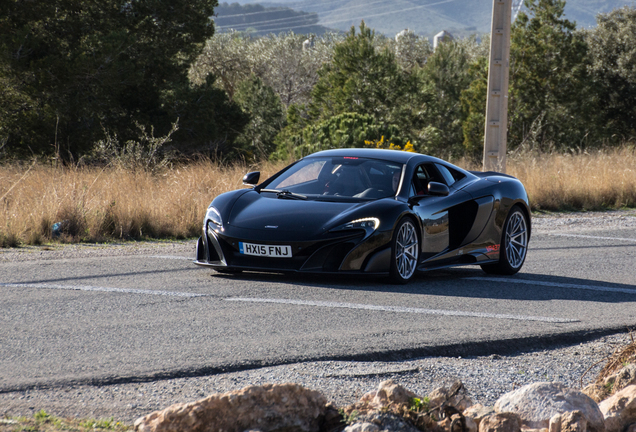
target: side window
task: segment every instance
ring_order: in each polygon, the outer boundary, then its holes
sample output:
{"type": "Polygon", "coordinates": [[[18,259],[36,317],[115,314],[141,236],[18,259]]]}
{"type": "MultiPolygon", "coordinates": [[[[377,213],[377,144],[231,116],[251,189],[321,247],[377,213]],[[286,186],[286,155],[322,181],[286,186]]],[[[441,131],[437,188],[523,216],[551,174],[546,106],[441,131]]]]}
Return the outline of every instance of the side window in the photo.
{"type": "Polygon", "coordinates": [[[439,164],[435,164],[440,173],[444,178],[445,182],[449,187],[457,181],[451,172],[446,166],[439,164]]]}
{"type": "Polygon", "coordinates": [[[410,196],[421,195],[427,194],[428,187],[428,183],[432,180],[432,176],[430,174],[430,167],[428,170],[425,165],[421,165],[417,167],[417,168],[413,177],[410,192],[410,196]]]}

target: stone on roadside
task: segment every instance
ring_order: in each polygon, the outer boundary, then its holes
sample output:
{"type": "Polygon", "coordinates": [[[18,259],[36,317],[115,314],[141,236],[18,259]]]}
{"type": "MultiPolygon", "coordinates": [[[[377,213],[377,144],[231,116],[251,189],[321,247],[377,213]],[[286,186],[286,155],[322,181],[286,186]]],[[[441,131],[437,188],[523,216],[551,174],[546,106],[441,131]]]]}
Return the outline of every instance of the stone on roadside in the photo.
{"type": "Polygon", "coordinates": [[[367,422],[360,422],[349,425],[345,428],[343,432],[375,432],[380,431],[379,426],[375,424],[367,422]]]}
{"type": "Polygon", "coordinates": [[[517,414],[509,412],[503,413],[495,413],[487,416],[482,419],[479,425],[479,432],[517,432],[521,431],[521,419],[517,414]]]}
{"type": "Polygon", "coordinates": [[[587,427],[590,432],[605,432],[605,423],[602,414],[596,402],[580,391],[568,388],[561,383],[553,383],[541,382],[527,385],[504,395],[496,402],[494,408],[497,413],[511,412],[516,413],[520,416],[523,428],[549,428],[550,419],[555,415],[573,411],[580,411],[587,422],[587,427]]]}
{"type": "Polygon", "coordinates": [[[568,412],[561,414],[561,421],[560,432],[586,432],[588,428],[587,425],[587,420],[581,411],[576,411],[568,412]]]}
{"type": "MultiPolygon", "coordinates": [[[[478,424],[470,417],[464,416],[465,428],[465,432],[478,432],[478,424]]],[[[449,427],[450,432],[461,432],[462,428],[459,426],[461,423],[461,418],[459,414],[456,414],[451,417],[451,424],[450,429],[449,427]]]]}
{"type": "Polygon", "coordinates": [[[614,394],[600,403],[599,408],[604,416],[607,432],[622,432],[629,424],[636,422],[636,385],[629,385],[617,393],[614,394]]]}
{"type": "Polygon", "coordinates": [[[551,432],[560,432],[561,424],[561,414],[559,413],[550,418],[549,422],[548,431],[551,432]]]}
{"type": "Polygon", "coordinates": [[[480,429],[478,424],[473,418],[465,416],[465,420],[466,430],[468,432],[476,432],[480,429]]]}
{"type": "Polygon", "coordinates": [[[469,417],[474,420],[478,427],[482,419],[488,415],[492,414],[496,411],[491,407],[485,407],[481,404],[476,404],[469,407],[462,412],[465,417],[469,417]]]}
{"type": "Polygon", "coordinates": [[[408,404],[410,399],[416,397],[415,393],[408,390],[393,380],[387,380],[382,382],[381,382],[372,401],[372,404],[377,407],[385,407],[391,405],[408,404]]]}
{"type": "Polygon", "coordinates": [[[610,394],[614,394],[622,390],[630,385],[636,384],[636,364],[630,363],[615,373],[605,379],[604,382],[606,388],[611,388],[610,394]]]}
{"type": "Polygon", "coordinates": [[[138,419],[134,424],[135,432],[209,432],[222,430],[226,432],[242,432],[246,430],[265,430],[269,432],[287,430],[307,432],[318,432],[322,418],[326,410],[326,398],[319,392],[307,389],[297,384],[266,384],[262,386],[250,386],[243,389],[221,394],[214,394],[198,401],[185,404],[175,404],[161,411],[157,411],[138,419]]]}
{"type": "Polygon", "coordinates": [[[607,398],[610,394],[605,386],[596,383],[592,383],[587,386],[580,391],[585,394],[598,403],[607,398]]]}
{"type": "Polygon", "coordinates": [[[472,400],[467,395],[466,389],[461,381],[456,381],[449,389],[445,387],[436,388],[428,395],[429,399],[429,407],[433,409],[436,408],[445,403],[454,407],[459,411],[462,412],[473,405],[472,400]]]}

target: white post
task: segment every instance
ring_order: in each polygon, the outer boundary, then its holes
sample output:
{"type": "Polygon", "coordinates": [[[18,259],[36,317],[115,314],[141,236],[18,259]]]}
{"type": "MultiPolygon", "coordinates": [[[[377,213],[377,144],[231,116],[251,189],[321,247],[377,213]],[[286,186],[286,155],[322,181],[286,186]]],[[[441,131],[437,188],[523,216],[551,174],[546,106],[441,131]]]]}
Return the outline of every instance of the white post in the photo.
{"type": "Polygon", "coordinates": [[[493,7],[491,31],[490,58],[489,66],[484,145],[483,166],[484,171],[497,171],[505,173],[506,169],[508,97],[510,45],[511,21],[511,12],[512,0],[493,0],[493,7]]]}

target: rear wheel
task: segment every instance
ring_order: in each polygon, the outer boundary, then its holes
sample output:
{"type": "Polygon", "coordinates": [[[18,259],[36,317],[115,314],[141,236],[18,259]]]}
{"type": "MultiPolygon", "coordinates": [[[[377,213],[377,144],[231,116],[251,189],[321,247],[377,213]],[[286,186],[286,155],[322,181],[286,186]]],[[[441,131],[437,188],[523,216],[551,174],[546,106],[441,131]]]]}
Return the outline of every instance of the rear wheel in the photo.
{"type": "Polygon", "coordinates": [[[525,214],[518,206],[514,206],[511,210],[506,219],[502,236],[499,262],[495,264],[489,264],[480,266],[486,273],[493,274],[511,275],[517,273],[523,265],[526,257],[529,237],[528,234],[528,222],[525,214]]]}
{"type": "Polygon", "coordinates": [[[416,228],[411,219],[406,218],[401,220],[396,229],[392,240],[390,277],[393,282],[404,284],[408,282],[414,274],[417,266],[419,254],[419,240],[416,228]]]}

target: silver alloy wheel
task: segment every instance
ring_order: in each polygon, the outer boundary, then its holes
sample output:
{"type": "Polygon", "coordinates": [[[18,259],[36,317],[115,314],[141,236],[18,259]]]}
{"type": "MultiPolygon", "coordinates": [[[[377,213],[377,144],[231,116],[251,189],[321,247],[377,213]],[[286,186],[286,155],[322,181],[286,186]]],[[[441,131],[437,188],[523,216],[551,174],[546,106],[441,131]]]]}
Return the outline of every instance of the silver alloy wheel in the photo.
{"type": "Polygon", "coordinates": [[[507,259],[509,264],[513,269],[517,269],[523,264],[527,250],[528,238],[527,224],[524,215],[519,211],[515,211],[511,216],[506,227],[505,240],[505,251],[507,255],[507,259]]]}
{"type": "Polygon", "coordinates": [[[417,264],[419,247],[419,243],[417,233],[415,227],[411,221],[407,220],[400,226],[395,245],[395,253],[396,269],[402,279],[408,279],[414,274],[417,264]]]}

